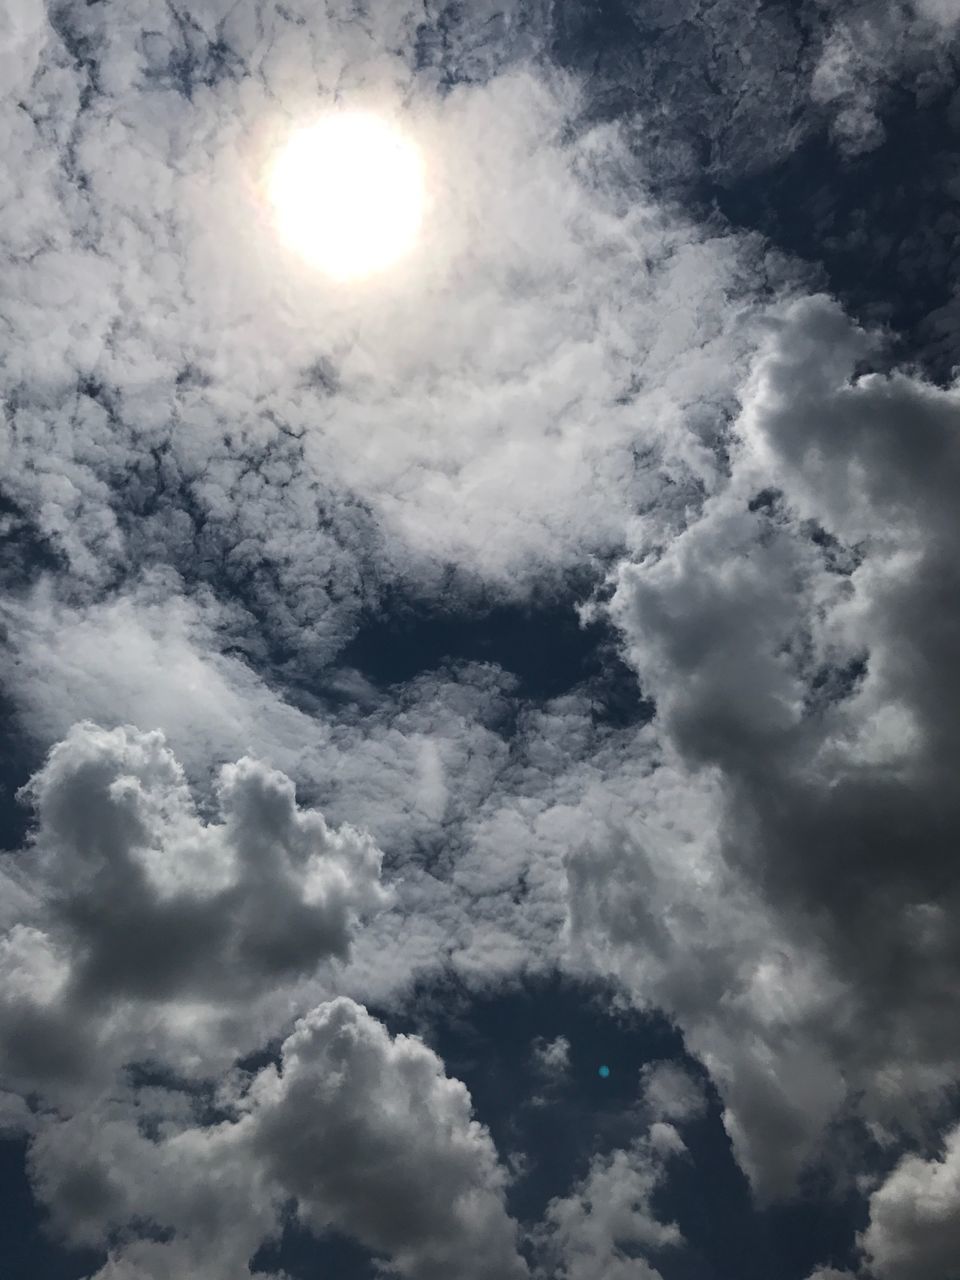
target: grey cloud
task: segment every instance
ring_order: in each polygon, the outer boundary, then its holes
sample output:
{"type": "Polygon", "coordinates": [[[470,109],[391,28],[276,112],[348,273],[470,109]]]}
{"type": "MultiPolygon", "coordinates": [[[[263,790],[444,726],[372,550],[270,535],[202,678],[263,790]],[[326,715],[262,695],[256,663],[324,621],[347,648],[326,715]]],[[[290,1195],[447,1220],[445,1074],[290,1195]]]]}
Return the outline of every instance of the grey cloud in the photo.
{"type": "Polygon", "coordinates": [[[13,98],[29,84],[39,62],[49,31],[44,0],[5,0],[0,10],[0,81],[4,97],[13,98]]]}
{"type": "Polygon", "coordinates": [[[539,1039],[533,1044],[533,1059],[537,1067],[548,1081],[562,1080],[569,1070],[569,1060],[570,1044],[568,1039],[561,1035],[550,1041],[539,1039]]]}
{"type": "Polygon", "coordinates": [[[577,0],[557,6],[559,53],[583,69],[588,79],[590,107],[596,112],[637,117],[636,146],[661,182],[688,181],[704,171],[722,182],[775,163],[816,128],[816,114],[808,111],[808,80],[816,55],[816,13],[811,5],[744,3],[735,0],[632,3],[620,6],[606,24],[597,22],[593,7],[577,0]],[[778,92],[769,92],[774,79],[778,92]]]}
{"type": "Polygon", "coordinates": [[[65,1242],[108,1251],[107,1263],[97,1274],[97,1280],[170,1280],[187,1270],[205,1280],[229,1280],[249,1273],[248,1261],[260,1245],[280,1232],[280,1206],[277,1196],[242,1147],[235,1124],[191,1126],[173,1097],[155,1109],[141,1102],[114,1098],[61,1121],[49,1120],[30,1144],[29,1169],[35,1193],[48,1209],[52,1230],[65,1242]],[[149,1136],[148,1124],[155,1128],[156,1137],[149,1136]]]}
{"type": "Polygon", "coordinates": [[[335,1226],[389,1259],[392,1272],[422,1280],[456,1274],[475,1280],[524,1276],[527,1270],[516,1252],[515,1229],[503,1206],[504,1176],[487,1132],[472,1119],[470,1096],[462,1084],[445,1076],[441,1061],[419,1041],[401,1036],[394,1039],[362,1007],[341,998],[316,1009],[301,1020],[282,1046],[279,1068],[267,1067],[233,1100],[234,1118],[208,1126],[190,1126],[188,1117],[160,1113],[157,1138],[144,1137],[142,1121],[149,1118],[149,1104],[116,1102],[66,1121],[48,1123],[31,1146],[31,1170],[37,1192],[50,1208],[56,1229],[75,1243],[100,1244],[112,1236],[111,1259],[97,1280],[134,1276],[165,1280],[188,1262],[203,1278],[248,1274],[248,1261],[259,1245],[279,1232],[283,1204],[292,1199],[304,1224],[318,1233],[335,1226]]]}
{"type": "Polygon", "coordinates": [[[919,104],[950,87],[953,81],[951,47],[960,13],[953,0],[917,0],[913,3],[880,4],[872,0],[854,0],[850,3],[819,3],[829,26],[810,82],[813,101],[825,105],[831,113],[831,129],[840,147],[852,155],[875,148],[884,142],[883,113],[895,87],[912,92],[919,104]]]}
{"type": "Polygon", "coordinates": [[[674,1121],[680,1123],[698,1118],[706,1110],[706,1099],[702,1083],[686,1068],[679,1064],[670,1062],[657,1062],[646,1065],[641,1071],[641,1085],[645,1107],[655,1121],[674,1121]]]}
{"type": "Polygon", "coordinates": [[[283,775],[247,758],[222,769],[216,792],[221,821],[205,822],[198,814],[180,768],[159,734],[79,725],[54,750],[27,790],[38,814],[29,849],[17,859],[16,876],[34,895],[24,921],[13,924],[4,940],[3,1038],[8,1071],[21,1080],[83,1073],[96,1053],[101,1068],[116,1064],[116,1054],[130,1049],[122,1030],[126,1009],[143,1001],[146,1021],[169,1019],[172,1028],[191,1005],[235,1007],[313,973],[322,962],[347,959],[357,920],[382,908],[388,899],[379,882],[381,854],[368,836],[349,828],[330,829],[319,812],[297,808],[293,784],[283,775]]]}
{"type": "Polygon", "coordinates": [[[342,975],[348,993],[377,1002],[405,986],[412,973],[452,963],[474,973],[552,963],[562,943],[564,849],[598,827],[611,791],[627,795],[657,749],[648,732],[609,733],[593,723],[589,697],[571,695],[542,710],[518,707],[507,676],[486,666],[423,677],[406,688],[333,715],[292,705],[237,657],[220,654],[222,611],[196,600],[171,603],[162,584],[94,607],[67,609],[41,593],[6,612],[9,641],[6,674],[19,699],[23,724],[40,743],[61,737],[78,717],[116,724],[116,718],[161,727],[200,798],[208,794],[210,766],[246,753],[264,759],[296,780],[300,794],[335,823],[356,822],[373,834],[394,872],[402,873],[393,909],[380,916],[376,930],[355,939],[353,960],[342,975]],[[141,679],[144,668],[155,673],[148,684],[141,679]]]}
{"type": "Polygon", "coordinates": [[[383,1028],[350,1001],[339,1000],[307,1017],[285,1043],[281,1075],[264,1074],[253,1087],[255,1130],[251,1147],[276,1179],[297,1200],[301,1219],[315,1226],[338,1225],[373,1248],[390,1254],[399,1273],[434,1280],[455,1273],[480,1280],[523,1276],[527,1271],[516,1253],[513,1229],[503,1210],[503,1179],[489,1135],[471,1118],[470,1097],[462,1083],[445,1078],[438,1058],[418,1041],[401,1036],[392,1041],[383,1028]]]}
{"type": "MultiPolygon", "coordinates": [[[[831,304],[813,298],[790,309],[745,391],[738,452],[730,485],[665,553],[622,568],[614,605],[642,680],[656,699],[663,732],[692,771],[707,770],[721,782],[722,857],[734,884],[745,876],[755,888],[757,932],[771,935],[749,947],[731,937],[714,980],[728,1020],[743,1016],[753,1027],[734,1043],[702,1005],[680,1016],[728,1100],[728,1125],[757,1184],[786,1190],[797,1169],[815,1154],[823,1125],[856,1089],[866,1113],[910,1123],[909,1110],[922,1096],[933,1100],[955,1072],[959,1051],[949,1014],[957,979],[957,955],[951,939],[958,898],[946,836],[957,821],[949,782],[958,750],[952,712],[956,539],[952,513],[958,416],[956,396],[902,374],[853,378],[867,342],[831,304]],[[730,985],[751,950],[756,975],[740,998],[730,985]],[[779,983],[776,1015],[767,1005],[779,983]]],[[[629,952],[627,921],[642,905],[622,902],[591,915],[629,952]]],[[[597,894],[589,864],[571,863],[580,893],[597,894]]],[[[646,936],[667,941],[654,904],[641,928],[646,936]]],[[[675,977],[669,999],[687,1001],[675,977]]]]}
{"type": "Polygon", "coordinates": [[[952,1280],[960,1274],[960,1132],[956,1129],[946,1135],[941,1157],[927,1160],[913,1155],[903,1159],[870,1197],[870,1222],[859,1240],[870,1272],[880,1280],[952,1280]]]}
{"type": "Polygon", "coordinates": [[[74,979],[79,992],[166,997],[182,991],[226,992],[238,998],[246,985],[310,969],[323,957],[346,957],[354,915],[376,909],[386,901],[378,883],[381,855],[369,838],[347,829],[331,832],[320,813],[299,811],[289,779],[249,759],[224,768],[216,791],[223,822],[208,828],[199,823],[179,769],[159,735],[117,730],[106,733],[84,724],[59,744],[27,790],[39,814],[34,846],[52,914],[79,957],[74,979]],[[117,906],[116,935],[96,905],[105,894],[117,906]]]}
{"type": "MultiPolygon", "coordinates": [[[[853,379],[868,343],[821,300],[798,306],[778,325],[745,387],[766,297],[784,287],[785,270],[756,242],[688,225],[651,200],[634,151],[669,137],[669,166],[724,181],[774,162],[833,113],[850,145],[869,141],[888,80],[939,68],[920,27],[896,70],[857,32],[882,30],[869,7],[834,6],[827,45],[809,34],[814,7],[723,3],[633,7],[637,53],[582,66],[584,82],[515,64],[536,42],[536,9],[499,9],[491,30],[510,33],[500,62],[479,5],[450,34],[454,13],[375,3],[361,23],[336,5],[194,5],[189,18],[151,5],[59,7],[49,35],[32,7],[8,8],[25,81],[24,108],[4,107],[18,214],[0,232],[15,266],[5,301],[4,482],[69,571],[6,604],[3,671],[31,731],[47,745],[90,716],[111,732],[71,735],[33,789],[46,813],[2,950],[11,1071],[27,1081],[150,1056],[201,1075],[285,1030],[295,1013],[329,993],[312,970],[332,955],[348,959],[329,985],[372,999],[449,964],[470,981],[555,963],[612,972],[635,1002],[673,1013],[719,1087],[740,1158],[759,1186],[784,1194],[821,1147],[824,1122],[851,1105],[893,1124],[955,1074],[956,886],[948,875],[956,728],[953,724],[955,397],[906,377],[853,379]],[[518,595],[631,545],[612,608],[659,719],[648,730],[601,734],[577,695],[537,712],[517,708],[501,672],[474,670],[379,698],[369,691],[339,718],[288,701],[253,671],[325,666],[386,585],[444,590],[518,595]],[[340,86],[400,110],[435,162],[441,209],[425,254],[371,301],[337,299],[279,251],[255,204],[257,169],[283,130],[340,86]],[[307,786],[331,821],[363,822],[404,874],[396,907],[351,941],[352,915],[381,905],[372,844],[295,807],[291,783],[247,762],[224,774],[219,822],[203,819],[159,738],[113,728],[118,721],[165,728],[204,804],[209,766],[252,750],[307,786]],[[729,476],[722,455],[741,389],[745,407],[729,476]],[[629,101],[636,127],[586,126],[629,101]],[[514,741],[501,725],[521,711],[514,741]],[[101,910],[105,889],[124,914],[101,910]]],[[[251,1241],[274,1228],[273,1196],[297,1186],[306,1220],[341,1222],[419,1276],[450,1266],[456,1233],[499,1240],[501,1275],[517,1269],[488,1142],[466,1127],[467,1104],[432,1062],[341,1004],[301,1029],[283,1076],[263,1076],[264,1108],[237,1124],[256,1139],[271,1189],[237,1185],[261,1216],[222,1262],[204,1252],[223,1219],[190,1219],[176,1241],[128,1240],[104,1276],[242,1271],[251,1241]],[[416,1239],[362,1200],[379,1139],[358,1098],[342,1093],[358,1158],[355,1195],[342,1190],[319,1153],[281,1146],[277,1134],[314,1132],[300,1102],[354,1041],[357,1062],[408,1075],[406,1099],[435,1101],[453,1139],[435,1160],[463,1195],[445,1201],[426,1179],[408,1187],[416,1239]]],[[[643,1150],[598,1163],[579,1193],[554,1207],[550,1231],[568,1276],[651,1274],[617,1242],[670,1243],[645,1210],[591,1223],[586,1199],[651,1186],[653,1157],[673,1142],[662,1119],[643,1150]]],[[[59,1193],[53,1139],[36,1147],[38,1185],[95,1239],[136,1217],[147,1193],[92,1173],[59,1193]]],[[[162,1148],[216,1160],[231,1128],[162,1148]]],[[[680,1122],[681,1096],[648,1079],[648,1105],[680,1122]]],[[[148,1167],[161,1156],[117,1130],[117,1158],[148,1167]]],[[[581,9],[557,6],[558,41],[581,9]]]]}
{"type": "MultiPolygon", "coordinates": [[[[71,590],[94,594],[159,562],[242,603],[248,611],[247,644],[295,666],[328,661],[387,583],[436,589],[452,564],[468,594],[484,582],[509,595],[620,545],[634,508],[661,509],[664,473],[680,507],[714,478],[715,409],[731,403],[732,375],[749,348],[750,283],[779,272],[753,241],[719,237],[660,213],[636,183],[632,208],[622,199],[629,147],[613,126],[569,134],[579,89],[560,75],[517,70],[437,97],[435,84],[406,76],[404,117],[431,159],[438,189],[430,251],[371,304],[339,298],[282,253],[256,201],[260,169],[284,130],[347,82],[323,57],[351,57],[340,11],[241,5],[147,21],[143,5],[108,23],[97,7],[60,10],[61,39],[9,141],[11,169],[31,175],[18,193],[17,272],[6,315],[10,333],[3,440],[6,486],[72,568],[71,590]],[[222,62],[203,70],[221,45],[247,68],[241,83],[222,62]],[[182,92],[188,68],[196,92],[182,92]],[[687,408],[694,428],[678,429],[687,408]]],[[[361,90],[400,111],[394,73],[414,12],[373,5],[367,23],[349,23],[361,90]]]]}
{"type": "Polygon", "coordinates": [[[664,1177],[669,1159],[685,1150],[676,1133],[666,1125],[655,1125],[649,1135],[628,1148],[593,1158],[588,1173],[569,1195],[551,1201],[534,1236],[541,1267],[535,1274],[571,1280],[591,1280],[599,1275],[612,1280],[660,1280],[660,1273],[652,1263],[658,1251],[682,1246],[683,1239],[675,1224],[663,1222],[652,1209],[651,1196],[664,1177]]]}
{"type": "Polygon", "coordinates": [[[424,19],[417,32],[417,54],[419,68],[433,71],[441,85],[462,82],[485,82],[511,64],[521,63],[542,55],[548,45],[551,28],[551,5],[548,0],[507,0],[506,4],[493,0],[477,0],[466,9],[446,0],[435,0],[425,6],[424,19]]]}

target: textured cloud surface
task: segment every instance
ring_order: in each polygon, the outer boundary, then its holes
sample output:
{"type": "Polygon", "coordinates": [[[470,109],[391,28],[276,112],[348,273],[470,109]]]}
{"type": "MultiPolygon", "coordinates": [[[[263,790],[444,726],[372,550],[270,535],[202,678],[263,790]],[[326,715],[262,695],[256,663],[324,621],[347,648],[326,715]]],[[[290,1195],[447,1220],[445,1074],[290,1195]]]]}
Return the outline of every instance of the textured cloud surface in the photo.
{"type": "Polygon", "coordinates": [[[946,0],[443,4],[212,0],[192,6],[0,0],[2,355],[0,362],[0,791],[4,856],[0,872],[0,1133],[25,1142],[27,1178],[56,1241],[89,1251],[70,1280],[233,1280],[375,1267],[416,1280],[671,1280],[754,1265],[711,1255],[688,1203],[731,1150],[757,1207],[817,1193],[846,1224],[822,1253],[778,1259],[782,1279],[953,1280],[960,1253],[956,1084],[960,1072],[957,832],[960,412],[954,266],[959,8],[946,0]],[[402,123],[425,155],[429,206],[421,242],[402,264],[355,287],[326,282],[279,242],[264,193],[265,168],[292,128],[350,105],[402,123]],[[561,1186],[546,1128],[542,1149],[520,1150],[522,1126],[470,1057],[470,1003],[555,979],[582,985],[616,1025],[625,1010],[670,1025],[674,1048],[633,1063],[615,1132],[587,1123],[586,1050],[569,1027],[522,1028],[523,1059],[548,1129],[590,1132],[561,1186]],[[459,1018],[459,1066],[429,1038],[438,1005],[459,1018]],[[562,645],[549,620],[580,615],[582,648],[562,645]],[[508,615],[525,638],[511,647],[498,629],[508,615]]]}
{"type": "Polygon", "coordinates": [[[119,1229],[122,1240],[98,1277],[166,1277],[190,1271],[208,1277],[248,1274],[247,1263],[259,1244],[279,1231],[282,1204],[293,1199],[299,1219],[317,1233],[339,1226],[390,1259],[398,1274],[430,1280],[451,1273],[478,1278],[524,1276],[527,1270],[516,1253],[513,1228],[503,1209],[503,1178],[487,1133],[471,1119],[469,1094],[460,1082],[447,1079],[436,1056],[418,1041],[391,1037],[362,1007],[342,998],[311,1011],[283,1043],[279,1064],[250,1079],[242,1095],[224,1100],[233,1118],[201,1128],[166,1118],[155,1137],[141,1131],[147,1108],[112,1103],[104,1113],[43,1126],[32,1148],[33,1172],[39,1190],[51,1204],[58,1227],[73,1242],[94,1243],[119,1229]],[[150,1230],[142,1220],[147,1203],[150,1230]]]}
{"type": "Polygon", "coordinates": [[[912,1157],[903,1160],[870,1199],[870,1223],[863,1237],[863,1244],[870,1267],[879,1277],[909,1277],[920,1280],[924,1277],[943,1276],[955,1272],[960,1244],[957,1213],[960,1208],[960,1133],[955,1130],[947,1136],[942,1158],[929,1160],[912,1157]]]}
{"type": "Polygon", "coordinates": [[[25,1087],[50,1073],[66,1085],[75,1077],[121,1065],[131,1053],[151,1057],[169,1035],[167,1052],[195,1054],[219,1019],[266,992],[274,1001],[284,984],[315,971],[323,961],[346,959],[358,915],[373,913],[387,901],[379,880],[381,854],[369,838],[346,828],[332,832],[318,812],[297,810],[292,784],[285,776],[247,759],[223,769],[215,791],[222,821],[208,824],[199,817],[180,768],[158,732],[106,731],[82,723],[58,746],[28,788],[39,818],[30,848],[13,867],[14,883],[23,903],[3,942],[3,1052],[6,1072],[25,1087]]]}

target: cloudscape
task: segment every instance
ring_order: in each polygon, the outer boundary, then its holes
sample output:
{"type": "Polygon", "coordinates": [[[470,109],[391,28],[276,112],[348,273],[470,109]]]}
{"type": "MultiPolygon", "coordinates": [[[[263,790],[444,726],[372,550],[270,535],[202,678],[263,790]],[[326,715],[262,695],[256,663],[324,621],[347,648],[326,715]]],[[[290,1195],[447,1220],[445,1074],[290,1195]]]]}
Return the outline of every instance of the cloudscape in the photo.
{"type": "Polygon", "coordinates": [[[960,178],[960,0],[0,0],[0,380],[0,1278],[39,1280],[960,1280],[960,520],[960,178]]]}

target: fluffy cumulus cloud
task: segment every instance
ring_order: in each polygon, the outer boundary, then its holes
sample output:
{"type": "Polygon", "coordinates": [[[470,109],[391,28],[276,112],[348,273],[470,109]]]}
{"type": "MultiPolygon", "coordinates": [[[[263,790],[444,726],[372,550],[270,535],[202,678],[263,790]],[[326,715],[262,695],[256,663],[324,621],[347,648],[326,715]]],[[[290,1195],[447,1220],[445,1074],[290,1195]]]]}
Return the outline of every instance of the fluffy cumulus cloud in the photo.
{"type": "Polygon", "coordinates": [[[614,1280],[662,1280],[651,1260],[661,1251],[675,1249],[684,1242],[676,1225],[659,1219],[650,1202],[670,1159],[685,1152],[684,1144],[670,1125],[655,1124],[648,1135],[628,1149],[619,1149],[592,1161],[587,1175],[567,1196],[550,1201],[536,1240],[545,1269],[536,1274],[570,1280],[588,1280],[599,1275],[614,1280]]]}
{"type": "MultiPolygon", "coordinates": [[[[861,1274],[883,1280],[951,1280],[960,1273],[960,1237],[957,1232],[960,1215],[960,1129],[947,1132],[940,1155],[930,1159],[913,1154],[902,1158],[869,1197],[869,1223],[858,1239],[864,1270],[861,1274]]],[[[826,1268],[813,1273],[809,1280],[853,1280],[852,1273],[826,1268]]]]}
{"type": "Polygon", "coordinates": [[[470,1097],[462,1083],[447,1078],[436,1055],[419,1042],[402,1036],[392,1041],[384,1029],[349,1000],[340,1000],[305,1018],[285,1044],[281,1073],[264,1073],[252,1084],[252,1149],[280,1184],[296,1197],[301,1218],[314,1227],[340,1226],[378,1251],[389,1253],[401,1274],[435,1280],[454,1272],[479,1279],[525,1276],[526,1268],[516,1253],[515,1233],[502,1207],[504,1178],[488,1135],[471,1117],[470,1097]]]}
{"type": "Polygon", "coordinates": [[[952,1277],[960,1273],[960,1129],[948,1133],[941,1157],[927,1160],[912,1155],[902,1160],[870,1198],[870,1222],[860,1241],[870,1270],[883,1280],[924,1280],[928,1277],[952,1277]]]}
{"type": "Polygon", "coordinates": [[[112,1233],[119,1240],[97,1280],[194,1274],[215,1278],[249,1274],[248,1262],[261,1244],[280,1233],[284,1206],[293,1200],[299,1220],[313,1232],[342,1229],[388,1259],[396,1274],[427,1280],[455,1273],[476,1280],[527,1275],[503,1201],[504,1177],[488,1134],[472,1119],[470,1097],[462,1083],[447,1078],[436,1055],[415,1039],[391,1036],[362,1006],[343,998],[318,1007],[300,1020],[282,1046],[278,1063],[243,1081],[219,1101],[229,1118],[199,1127],[185,1097],[178,1108],[169,1100],[141,1096],[135,1107],[118,1098],[99,1112],[43,1125],[31,1149],[31,1171],[38,1193],[51,1204],[54,1227],[70,1242],[95,1245],[112,1233]]]}

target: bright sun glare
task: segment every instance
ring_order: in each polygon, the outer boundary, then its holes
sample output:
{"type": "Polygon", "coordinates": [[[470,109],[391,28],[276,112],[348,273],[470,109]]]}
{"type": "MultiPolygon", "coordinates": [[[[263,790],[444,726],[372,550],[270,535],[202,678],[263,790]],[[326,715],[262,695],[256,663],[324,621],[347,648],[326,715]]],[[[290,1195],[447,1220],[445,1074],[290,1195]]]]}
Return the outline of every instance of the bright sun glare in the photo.
{"type": "Polygon", "coordinates": [[[276,158],[269,175],[268,191],[281,237],[287,245],[336,280],[355,280],[385,269],[413,249],[424,212],[424,176],[421,155],[415,144],[394,126],[375,115],[356,111],[332,114],[294,133],[276,158]]]}

